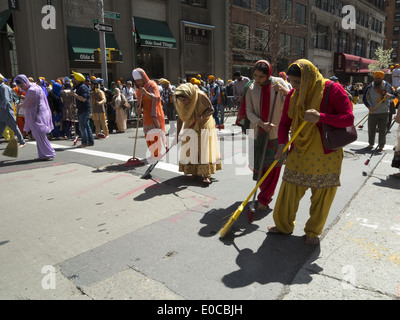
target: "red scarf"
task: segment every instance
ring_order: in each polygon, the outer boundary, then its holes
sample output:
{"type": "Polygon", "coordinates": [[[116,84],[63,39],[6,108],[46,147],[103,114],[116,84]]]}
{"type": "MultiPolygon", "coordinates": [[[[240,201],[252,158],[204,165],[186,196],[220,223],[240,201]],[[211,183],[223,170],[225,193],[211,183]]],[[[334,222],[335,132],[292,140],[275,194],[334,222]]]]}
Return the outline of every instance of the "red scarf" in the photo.
{"type": "Polygon", "coordinates": [[[260,106],[261,119],[265,122],[269,122],[270,105],[271,93],[271,83],[269,80],[266,84],[262,85],[261,89],[260,106]]]}

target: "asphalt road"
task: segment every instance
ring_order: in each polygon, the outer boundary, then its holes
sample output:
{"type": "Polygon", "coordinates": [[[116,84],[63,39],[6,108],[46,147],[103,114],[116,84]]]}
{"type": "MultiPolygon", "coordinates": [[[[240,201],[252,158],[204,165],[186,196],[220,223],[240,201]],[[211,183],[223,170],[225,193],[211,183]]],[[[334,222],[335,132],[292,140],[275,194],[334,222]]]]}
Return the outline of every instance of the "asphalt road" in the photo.
{"type": "MultiPolygon", "coordinates": [[[[224,159],[224,169],[215,175],[210,186],[204,186],[200,180],[191,181],[177,172],[177,152],[171,151],[167,162],[159,163],[148,180],[139,179],[148,166],[126,168],[123,164],[132,157],[136,131],[133,124],[125,134],[115,134],[104,140],[96,140],[95,146],[87,149],[78,149],[69,141],[52,141],[57,153],[56,159],[51,162],[36,162],[36,146],[32,142],[20,152],[18,159],[11,159],[0,156],[0,181],[7,186],[0,196],[1,209],[0,255],[2,261],[8,261],[0,266],[0,299],[187,299],[214,300],[281,299],[300,268],[319,247],[307,247],[302,239],[304,225],[308,217],[309,195],[305,196],[300,205],[294,234],[288,238],[267,236],[267,226],[273,223],[271,209],[256,216],[256,221],[251,225],[247,222],[246,207],[233,229],[234,233],[221,241],[219,231],[229,217],[245,199],[255,186],[242,153],[245,141],[238,128],[232,125],[234,119],[229,117],[225,130],[219,133],[221,151],[224,159]],[[55,288],[44,288],[45,266],[54,267],[55,288]]],[[[358,131],[359,137],[357,142],[345,148],[345,158],[342,171],[342,185],[337,194],[326,225],[326,232],[367,179],[363,173],[372,169],[384,154],[376,154],[368,167],[363,164],[370,156],[361,151],[367,144],[367,126],[358,131]]],[[[136,156],[143,159],[147,149],[142,132],[140,129],[136,156]]],[[[355,105],[356,124],[368,112],[363,105],[355,105]]],[[[392,153],[395,129],[387,137],[387,154],[392,153]]],[[[7,146],[3,141],[0,145],[0,152],[7,146]]]]}

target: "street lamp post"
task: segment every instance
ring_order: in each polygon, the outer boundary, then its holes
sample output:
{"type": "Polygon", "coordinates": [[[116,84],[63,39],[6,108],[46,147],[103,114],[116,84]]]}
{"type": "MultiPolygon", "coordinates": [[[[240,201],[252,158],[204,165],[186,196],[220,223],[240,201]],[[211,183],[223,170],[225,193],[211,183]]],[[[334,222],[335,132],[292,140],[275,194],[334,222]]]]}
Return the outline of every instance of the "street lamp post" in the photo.
{"type": "MultiPolygon", "coordinates": [[[[107,66],[106,45],[106,36],[104,31],[100,31],[99,33],[100,41],[100,47],[101,65],[102,79],[103,77],[105,87],[108,88],[108,73],[107,66]]],[[[99,0],[100,16],[99,22],[104,25],[104,2],[103,0],[99,0]]]]}

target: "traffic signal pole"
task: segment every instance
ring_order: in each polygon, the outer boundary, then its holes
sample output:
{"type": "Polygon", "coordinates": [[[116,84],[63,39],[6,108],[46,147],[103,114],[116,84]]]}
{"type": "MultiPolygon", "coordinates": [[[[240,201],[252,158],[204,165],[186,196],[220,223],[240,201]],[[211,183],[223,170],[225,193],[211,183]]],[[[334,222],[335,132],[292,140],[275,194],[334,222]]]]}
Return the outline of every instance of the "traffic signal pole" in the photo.
{"type": "MultiPolygon", "coordinates": [[[[104,81],[104,85],[107,89],[109,85],[108,80],[107,60],[106,49],[106,35],[104,31],[100,31],[99,33],[100,37],[100,49],[101,65],[102,77],[104,81]]],[[[99,20],[101,24],[104,24],[104,2],[103,0],[99,0],[100,14],[100,18],[99,20]]]]}

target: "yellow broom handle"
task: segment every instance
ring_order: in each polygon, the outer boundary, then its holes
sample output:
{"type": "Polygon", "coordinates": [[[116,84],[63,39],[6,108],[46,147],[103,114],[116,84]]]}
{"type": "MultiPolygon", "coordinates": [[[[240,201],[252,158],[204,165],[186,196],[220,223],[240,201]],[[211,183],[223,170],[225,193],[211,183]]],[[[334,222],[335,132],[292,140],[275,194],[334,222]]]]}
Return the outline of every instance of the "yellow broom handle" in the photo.
{"type": "MultiPolygon", "coordinates": [[[[257,184],[256,186],[248,197],[242,204],[239,208],[243,209],[247,204],[250,200],[251,198],[267,177],[274,168],[278,162],[278,160],[275,160],[268,170],[260,180],[257,184]]],[[[308,122],[304,121],[303,122],[294,134],[290,141],[287,143],[283,150],[284,154],[300,133],[307,123],[308,122]]],[[[240,214],[242,210],[237,210],[236,214],[236,218],[235,215],[233,218],[235,221],[240,214]]]]}
{"type": "Polygon", "coordinates": [[[355,127],[358,127],[361,122],[367,117],[371,114],[371,112],[375,110],[383,101],[385,101],[386,98],[383,98],[383,99],[379,101],[377,105],[373,108],[373,110],[368,112],[368,113],[360,122],[355,125],[355,127]]]}

